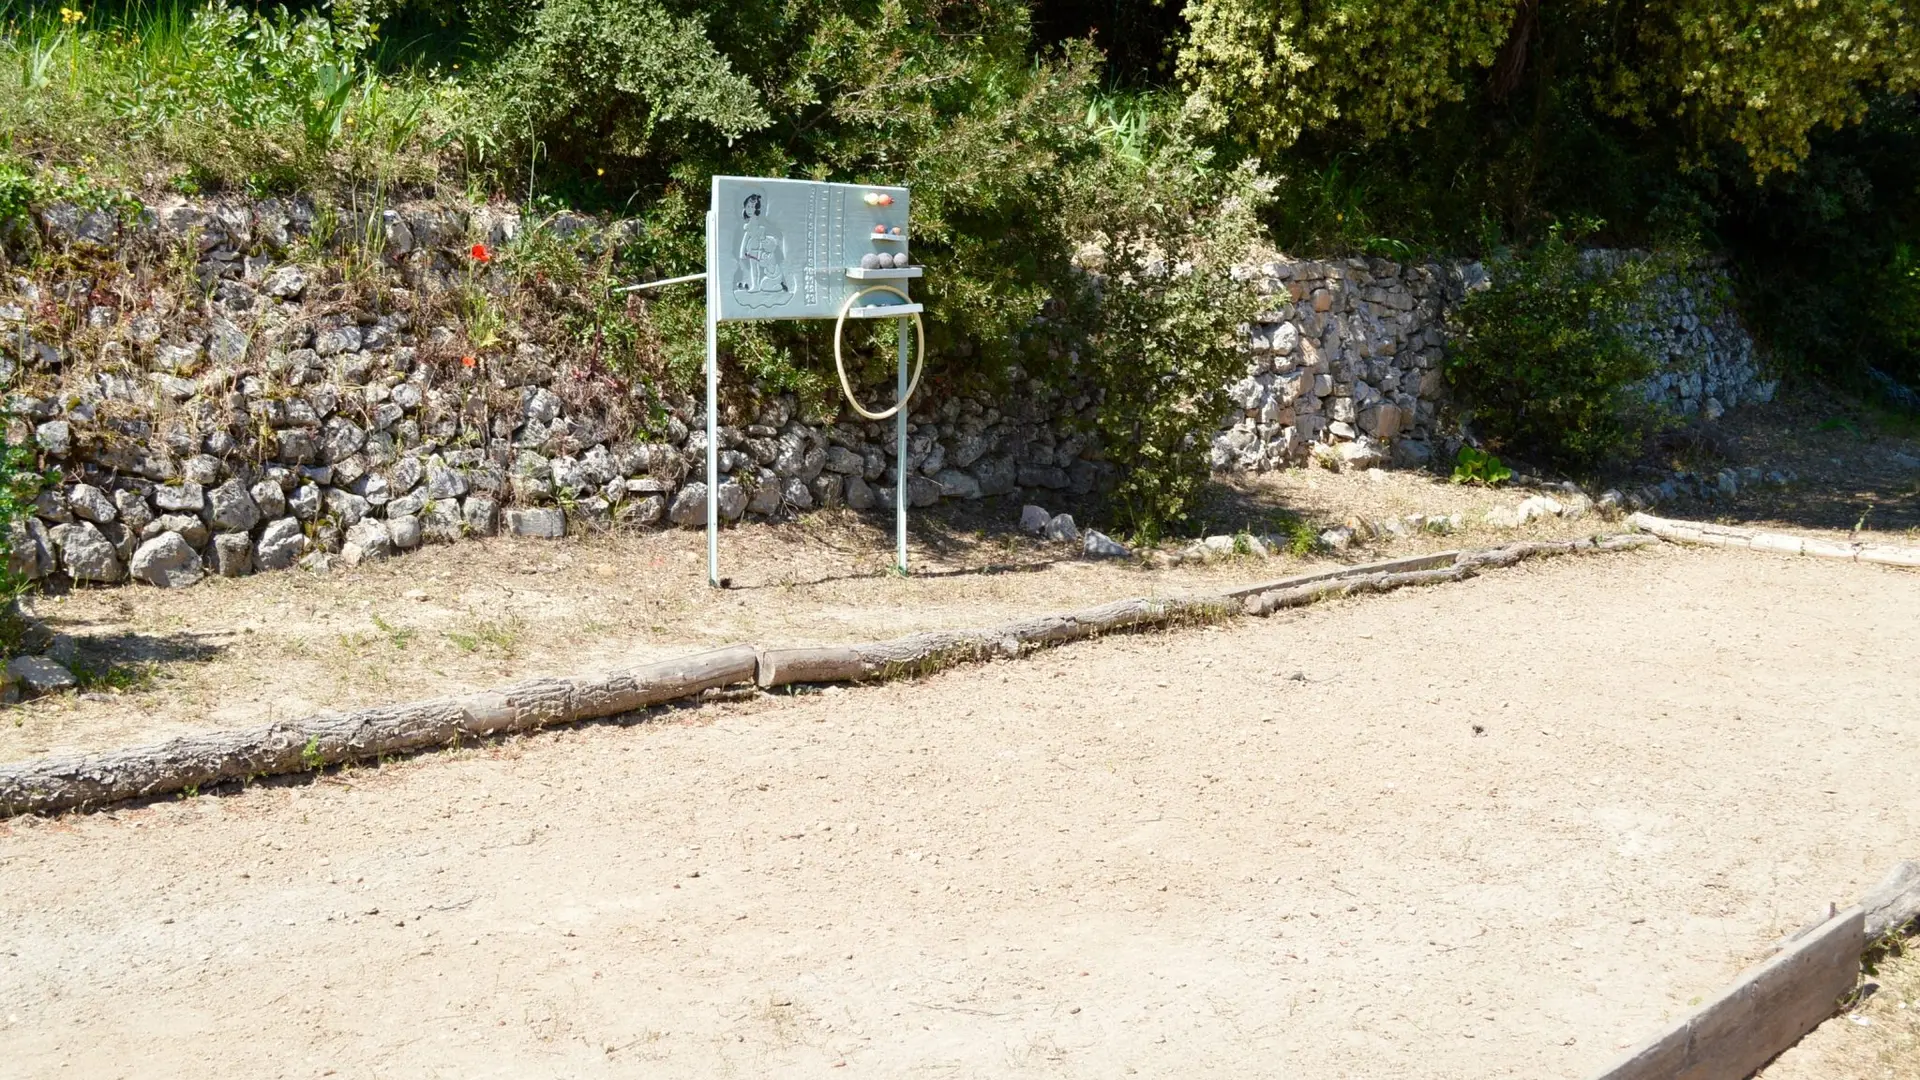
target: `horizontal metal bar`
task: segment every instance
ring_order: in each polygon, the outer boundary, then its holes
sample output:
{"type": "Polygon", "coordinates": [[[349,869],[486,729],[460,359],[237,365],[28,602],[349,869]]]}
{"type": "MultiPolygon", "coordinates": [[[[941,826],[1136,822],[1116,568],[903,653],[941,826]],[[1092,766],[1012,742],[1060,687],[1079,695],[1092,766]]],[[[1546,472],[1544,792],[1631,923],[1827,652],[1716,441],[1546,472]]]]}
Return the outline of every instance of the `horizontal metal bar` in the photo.
{"type": "Polygon", "coordinates": [[[918,278],[922,276],[924,268],[919,265],[895,268],[872,268],[848,267],[845,272],[848,278],[858,280],[894,280],[918,278]]]}
{"type": "Polygon", "coordinates": [[[613,292],[630,292],[683,283],[705,280],[708,275],[703,272],[650,282],[615,288],[613,292]]]}
{"type": "Polygon", "coordinates": [[[890,318],[920,314],[925,310],[920,303],[907,303],[853,307],[847,311],[847,317],[857,319],[890,318]]]}

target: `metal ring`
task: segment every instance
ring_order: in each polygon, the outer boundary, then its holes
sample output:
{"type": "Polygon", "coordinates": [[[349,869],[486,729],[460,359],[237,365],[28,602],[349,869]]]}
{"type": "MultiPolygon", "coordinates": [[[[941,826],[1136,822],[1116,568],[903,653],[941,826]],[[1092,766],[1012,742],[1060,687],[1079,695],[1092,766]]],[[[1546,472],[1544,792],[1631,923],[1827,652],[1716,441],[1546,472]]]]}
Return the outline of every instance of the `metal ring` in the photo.
{"type": "Polygon", "coordinates": [[[838,377],[846,400],[860,416],[870,420],[883,420],[893,417],[912,396],[916,389],[924,368],[925,341],[923,324],[918,312],[910,315],[915,327],[918,346],[912,377],[905,395],[890,409],[880,412],[868,411],[855,397],[845,370],[842,353],[842,337],[847,314],[859,299],[873,292],[884,291],[899,297],[904,302],[911,302],[905,292],[893,286],[881,284],[867,287],[851,295],[843,304],[836,321],[834,345],[834,355],[838,377]]]}

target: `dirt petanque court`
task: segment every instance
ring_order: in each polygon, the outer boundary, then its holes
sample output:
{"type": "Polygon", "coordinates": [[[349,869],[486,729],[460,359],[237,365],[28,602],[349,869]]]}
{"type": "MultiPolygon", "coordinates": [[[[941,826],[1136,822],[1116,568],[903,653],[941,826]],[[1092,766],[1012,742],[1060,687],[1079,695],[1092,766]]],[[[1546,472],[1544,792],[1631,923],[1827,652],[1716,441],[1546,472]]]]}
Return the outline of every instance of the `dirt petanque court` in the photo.
{"type": "Polygon", "coordinates": [[[1913,633],[1920,574],[1863,565],[1668,546],[1526,564],[1461,583],[1325,603],[1266,619],[1099,640],[885,685],[711,704],[208,796],[0,825],[0,1057],[15,1076],[965,1076],[1584,1077],[1718,989],[1831,901],[1847,904],[1920,838],[1920,668],[1913,633]]]}

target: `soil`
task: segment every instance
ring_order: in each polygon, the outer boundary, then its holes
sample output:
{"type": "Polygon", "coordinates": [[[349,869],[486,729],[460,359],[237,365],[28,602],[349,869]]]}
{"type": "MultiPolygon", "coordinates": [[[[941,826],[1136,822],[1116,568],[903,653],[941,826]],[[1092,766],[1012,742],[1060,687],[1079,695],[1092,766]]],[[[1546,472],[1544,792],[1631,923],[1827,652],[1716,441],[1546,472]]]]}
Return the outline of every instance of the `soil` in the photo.
{"type": "MultiPolygon", "coordinates": [[[[0,760],[139,744],[207,728],[256,725],[310,714],[474,690],[527,677],[584,673],[739,642],[770,646],[881,639],[923,630],[986,625],[1123,598],[1192,594],[1345,563],[1460,545],[1487,545],[1524,537],[1584,535],[1609,526],[1595,520],[1545,522],[1503,533],[1476,527],[1448,536],[1422,534],[1309,557],[1231,558],[1211,564],[1151,572],[1135,561],[1087,561],[1075,545],[1046,543],[1016,532],[1019,504],[995,501],[914,514],[909,579],[892,576],[892,518],[823,512],[789,524],[728,529],[722,537],[723,573],[733,578],[727,591],[706,588],[704,533],[680,530],[552,541],[498,539],[434,547],[395,560],[325,573],[281,572],[163,591],[142,586],[77,591],[37,600],[36,609],[54,629],[80,638],[89,693],[47,697],[0,713],[0,760]]],[[[1467,513],[1476,522],[1494,504],[1513,505],[1528,493],[1469,489],[1406,473],[1336,474],[1314,469],[1219,486],[1201,525],[1209,532],[1280,531],[1293,519],[1325,526],[1366,517],[1467,513]]]]}
{"type": "MultiPolygon", "coordinates": [[[[1782,934],[1873,884],[1920,836],[1920,671],[1911,642],[1920,574],[1863,565],[1666,546],[1612,556],[1547,560],[1452,585],[1323,604],[1278,616],[1162,635],[1117,636],[907,682],[666,712],[647,723],[591,725],[290,783],[96,814],[0,822],[0,1058],[19,1076],[714,1076],[857,1075],[1050,1076],[1583,1077],[1724,985],[1782,934]]],[[[1109,579],[1055,567],[1005,580],[1057,586],[1088,601],[1109,579]]],[[[724,598],[683,617],[722,636],[752,624],[724,598]]],[[[451,574],[463,563],[536,550],[483,544],[425,564],[451,574]]],[[[967,589],[912,598],[971,622],[973,576],[967,589]]],[[[859,613],[888,607],[882,580],[863,580],[859,613]]],[[[430,586],[442,598],[482,586],[471,573],[430,586]]]]}
{"type": "Polygon", "coordinates": [[[1920,543],[1920,419],[1894,414],[1827,392],[1787,391],[1773,404],[1736,410],[1711,427],[1677,442],[1660,465],[1711,475],[1728,466],[1790,471],[1797,479],[1785,488],[1762,485],[1748,486],[1733,497],[1704,502],[1683,499],[1656,509],[1656,513],[1750,524],[1857,534],[1859,539],[1899,543],[1920,543]]]}

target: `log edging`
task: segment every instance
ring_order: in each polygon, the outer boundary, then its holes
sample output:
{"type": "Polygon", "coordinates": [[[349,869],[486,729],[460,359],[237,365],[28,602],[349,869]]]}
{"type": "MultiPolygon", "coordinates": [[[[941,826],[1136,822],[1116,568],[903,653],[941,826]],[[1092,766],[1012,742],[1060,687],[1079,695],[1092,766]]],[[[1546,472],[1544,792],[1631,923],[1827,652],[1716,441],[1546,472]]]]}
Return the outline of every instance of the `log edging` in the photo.
{"type": "Polygon", "coordinates": [[[921,675],[966,662],[1017,658],[1039,649],[1108,633],[1222,621],[1240,615],[1264,615],[1321,599],[1457,580],[1535,556],[1619,550],[1658,542],[1650,537],[1632,535],[1574,541],[1521,543],[1475,551],[1448,551],[1302,575],[1218,594],[1165,599],[1128,599],[1074,611],[1026,618],[995,627],[918,633],[884,641],[830,646],[759,648],[742,644],[593,676],[538,678],[480,692],[312,716],[250,728],[199,732],[144,746],[0,763],[0,817],[88,808],[275,775],[305,772],[386,755],[454,747],[466,741],[609,717],[697,697],[723,688],[847,682],[864,683],[921,675]]]}
{"type": "Polygon", "coordinates": [[[1854,906],[1817,921],[1783,941],[1775,954],[1742,972],[1727,990],[1669,1024],[1665,1029],[1593,1075],[1592,1080],[1744,1080],[1846,1006],[1859,981],[1863,956],[1893,935],[1905,933],[1920,916],[1920,863],[1909,860],[1896,864],[1885,879],[1854,906]]]}
{"type": "Polygon", "coordinates": [[[1658,517],[1636,512],[1626,519],[1626,525],[1671,542],[1710,546],[1731,547],[1910,568],[1920,568],[1920,548],[1903,545],[1836,541],[1787,533],[1769,532],[1747,527],[1658,517]]]}

